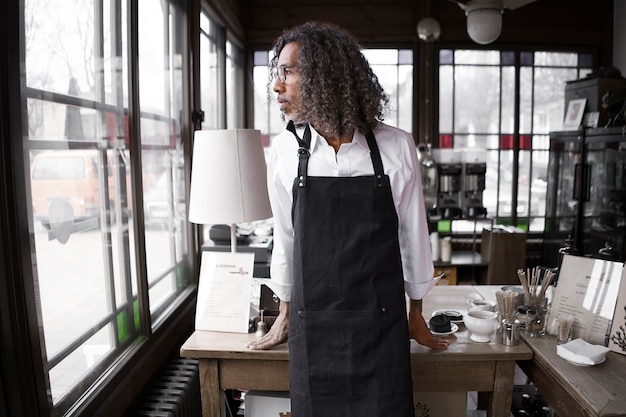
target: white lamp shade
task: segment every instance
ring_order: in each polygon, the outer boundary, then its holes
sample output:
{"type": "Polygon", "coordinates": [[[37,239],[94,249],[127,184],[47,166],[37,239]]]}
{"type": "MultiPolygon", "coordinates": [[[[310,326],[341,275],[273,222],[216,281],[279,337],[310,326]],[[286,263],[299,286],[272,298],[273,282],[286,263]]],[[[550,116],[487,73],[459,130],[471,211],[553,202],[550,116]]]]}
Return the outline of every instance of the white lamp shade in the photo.
{"type": "Polygon", "coordinates": [[[502,25],[502,14],[501,10],[492,8],[485,8],[481,9],[467,10],[467,30],[468,34],[473,41],[479,44],[488,44],[496,40],[500,36],[502,25]]]}
{"type": "Polygon", "coordinates": [[[272,217],[267,188],[266,175],[266,165],[260,131],[248,129],[237,129],[233,130],[203,130],[195,132],[189,210],[189,221],[200,224],[231,224],[266,219],[272,217]]]}

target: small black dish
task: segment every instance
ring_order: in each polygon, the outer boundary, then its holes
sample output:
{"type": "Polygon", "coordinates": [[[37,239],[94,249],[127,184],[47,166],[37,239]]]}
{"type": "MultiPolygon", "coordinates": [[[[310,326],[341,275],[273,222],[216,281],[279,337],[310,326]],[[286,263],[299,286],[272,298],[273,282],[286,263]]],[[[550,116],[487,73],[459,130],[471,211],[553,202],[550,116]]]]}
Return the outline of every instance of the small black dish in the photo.
{"type": "Polygon", "coordinates": [[[443,314],[438,314],[431,317],[429,321],[429,326],[432,331],[438,333],[447,333],[452,331],[451,322],[449,317],[443,314]]]}

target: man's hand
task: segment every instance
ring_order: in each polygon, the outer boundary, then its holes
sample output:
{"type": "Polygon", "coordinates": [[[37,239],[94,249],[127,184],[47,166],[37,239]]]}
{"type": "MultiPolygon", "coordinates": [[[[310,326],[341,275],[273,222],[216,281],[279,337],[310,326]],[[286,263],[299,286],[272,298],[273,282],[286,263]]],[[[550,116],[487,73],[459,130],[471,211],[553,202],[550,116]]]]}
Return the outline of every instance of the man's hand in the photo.
{"type": "Polygon", "coordinates": [[[267,334],[260,338],[249,343],[247,347],[254,350],[267,350],[272,348],[287,341],[288,337],[289,308],[290,304],[287,302],[280,301],[279,314],[267,334]]]}
{"type": "Polygon", "coordinates": [[[409,321],[409,334],[411,338],[416,340],[420,344],[428,347],[432,349],[440,350],[447,349],[449,343],[447,339],[437,337],[433,335],[425,321],[422,314],[422,300],[410,300],[409,321]]]}

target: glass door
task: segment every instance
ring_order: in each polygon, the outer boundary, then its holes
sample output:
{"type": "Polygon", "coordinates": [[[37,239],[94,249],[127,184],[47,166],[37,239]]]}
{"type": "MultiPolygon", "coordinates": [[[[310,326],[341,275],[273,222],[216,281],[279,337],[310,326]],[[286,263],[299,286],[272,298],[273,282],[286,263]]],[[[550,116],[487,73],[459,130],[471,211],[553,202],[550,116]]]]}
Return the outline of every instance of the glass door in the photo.
{"type": "Polygon", "coordinates": [[[575,131],[570,132],[551,132],[550,137],[550,151],[548,164],[546,204],[546,219],[544,235],[544,248],[543,265],[550,267],[558,266],[558,251],[565,243],[568,238],[573,239],[576,247],[577,237],[576,233],[577,229],[576,224],[580,217],[579,212],[582,208],[581,204],[582,182],[584,172],[586,172],[583,158],[582,133],[575,131]]]}
{"type": "Polygon", "coordinates": [[[594,129],[587,132],[586,143],[588,165],[590,169],[589,176],[589,202],[585,204],[582,222],[582,254],[618,261],[624,261],[624,237],[626,230],[626,156],[626,139],[619,129],[594,129]]]}

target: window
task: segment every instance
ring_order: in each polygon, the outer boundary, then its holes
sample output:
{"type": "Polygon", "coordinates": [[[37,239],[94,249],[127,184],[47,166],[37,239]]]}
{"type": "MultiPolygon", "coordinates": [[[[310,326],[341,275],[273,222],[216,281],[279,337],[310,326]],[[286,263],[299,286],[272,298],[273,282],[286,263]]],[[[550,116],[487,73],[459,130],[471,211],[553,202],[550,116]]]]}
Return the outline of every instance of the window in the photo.
{"type": "MultiPolygon", "coordinates": [[[[413,115],[413,50],[407,49],[363,49],[363,54],[368,60],[379,81],[389,98],[390,111],[385,117],[384,122],[412,133],[413,115]]],[[[268,84],[269,75],[268,66],[271,59],[272,51],[255,51],[253,59],[254,105],[254,126],[270,137],[274,136],[283,130],[284,125],[281,121],[279,109],[275,104],[273,95],[268,84]]]]}
{"type": "Polygon", "coordinates": [[[184,49],[186,33],[185,12],[166,0],[144,0],[137,5],[137,16],[130,17],[130,4],[123,0],[78,0],[60,3],[52,0],[24,0],[24,83],[21,88],[26,118],[23,145],[30,165],[24,175],[30,201],[30,235],[34,261],[32,270],[42,351],[42,364],[51,415],[63,415],[106,374],[125,363],[134,346],[152,335],[193,284],[186,213],[186,192],[182,136],[184,49]],[[129,29],[136,23],[138,50],[130,54],[129,29]],[[138,236],[135,223],[143,219],[146,233],[138,236]],[[137,84],[131,80],[132,67],[138,71],[137,84]]]}
{"type": "Polygon", "coordinates": [[[245,128],[245,122],[244,118],[245,112],[244,103],[245,105],[245,87],[244,52],[232,40],[227,40],[226,45],[226,82],[227,94],[226,99],[227,103],[226,107],[227,113],[227,128],[231,129],[236,128],[245,128]]]}
{"type": "Polygon", "coordinates": [[[201,95],[201,107],[204,113],[203,129],[221,129],[225,128],[224,108],[220,105],[225,101],[224,77],[224,73],[221,69],[224,61],[225,39],[225,32],[206,12],[202,12],[200,16],[200,27],[201,31],[200,40],[200,73],[201,95]]]}
{"type": "Polygon", "coordinates": [[[565,82],[583,77],[591,71],[594,57],[589,53],[572,51],[482,50],[449,49],[439,49],[439,149],[470,153],[470,160],[476,156],[487,166],[483,203],[487,209],[487,215],[504,224],[513,224],[531,231],[543,231],[545,213],[546,175],[549,147],[548,132],[561,129],[564,115],[564,92],[565,82]]]}
{"type": "Polygon", "coordinates": [[[203,11],[200,16],[200,62],[201,106],[205,117],[201,129],[232,129],[245,127],[245,83],[244,54],[237,42],[230,38],[224,26],[207,11],[203,11]]]}
{"type": "MultiPolygon", "coordinates": [[[[246,127],[245,112],[245,81],[244,54],[242,50],[234,40],[230,39],[226,29],[209,11],[203,10],[200,15],[200,91],[201,108],[204,114],[204,120],[201,126],[202,130],[223,129],[242,129],[246,127]]],[[[203,226],[202,230],[204,242],[209,240],[210,226],[203,226]]]]}
{"type": "Polygon", "coordinates": [[[372,68],[383,88],[389,97],[390,113],[385,118],[385,122],[393,126],[398,127],[408,132],[412,132],[413,118],[413,51],[409,49],[364,49],[363,54],[368,60],[372,68]]]}

